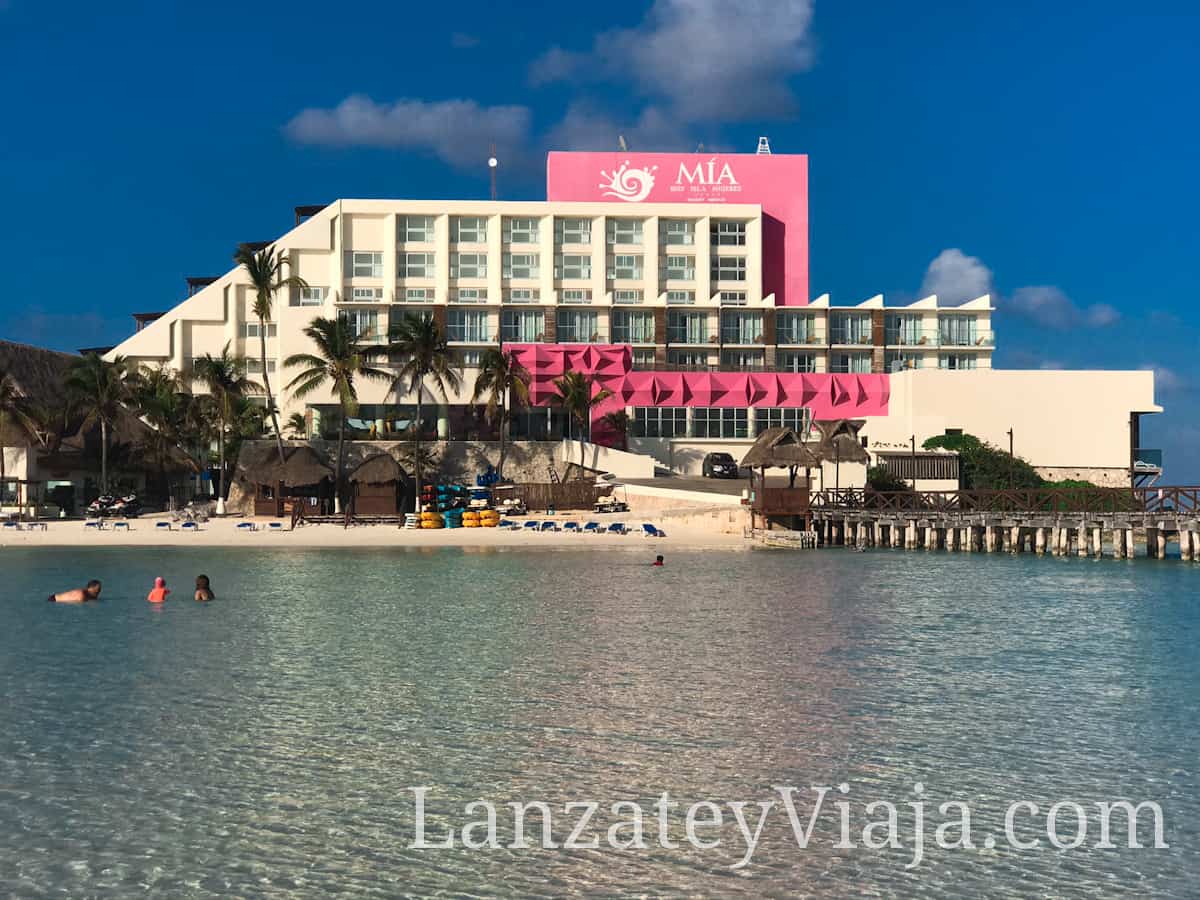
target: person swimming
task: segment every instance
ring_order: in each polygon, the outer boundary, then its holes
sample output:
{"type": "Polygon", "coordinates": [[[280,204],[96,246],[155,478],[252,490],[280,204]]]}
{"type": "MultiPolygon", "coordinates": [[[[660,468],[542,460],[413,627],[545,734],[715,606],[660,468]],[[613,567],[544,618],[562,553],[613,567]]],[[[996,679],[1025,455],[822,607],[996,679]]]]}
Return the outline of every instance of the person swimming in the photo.
{"type": "Polygon", "coordinates": [[[656,558],[652,566],[661,567],[665,565],[663,555],[656,555],[656,558]]]}
{"type": "Polygon", "coordinates": [[[215,599],[215,595],[211,589],[209,577],[202,574],[197,576],[195,581],[196,587],[194,597],[195,601],[210,601],[215,599]]]}
{"type": "Polygon", "coordinates": [[[154,604],[161,604],[171,592],[166,586],[164,578],[160,577],[156,578],[154,587],[149,593],[147,597],[147,601],[154,604]]]}
{"type": "Polygon", "coordinates": [[[93,579],[89,581],[85,587],[80,589],[74,589],[62,592],[50,594],[47,598],[47,602],[53,602],[75,604],[98,600],[101,590],[101,581],[93,579]]]}

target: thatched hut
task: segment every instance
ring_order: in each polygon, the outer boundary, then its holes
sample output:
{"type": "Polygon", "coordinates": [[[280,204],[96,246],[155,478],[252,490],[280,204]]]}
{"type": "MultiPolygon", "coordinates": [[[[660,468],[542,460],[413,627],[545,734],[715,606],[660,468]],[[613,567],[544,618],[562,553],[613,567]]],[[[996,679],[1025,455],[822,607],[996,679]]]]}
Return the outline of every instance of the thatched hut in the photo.
{"type": "Polygon", "coordinates": [[[742,460],[740,465],[751,469],[751,503],[752,527],[756,527],[760,516],[765,526],[772,519],[787,519],[789,525],[796,526],[800,517],[807,517],[809,506],[809,487],[808,470],[821,465],[820,456],[791,428],[773,427],[762,432],[742,460]],[[769,488],[765,485],[767,468],[781,468],[789,471],[789,486],[785,488],[769,488]],[[802,487],[795,486],[796,476],[800,469],[805,469],[805,478],[802,487]]]}
{"type": "Polygon", "coordinates": [[[863,446],[858,432],[864,424],[864,420],[835,419],[833,420],[814,420],[813,425],[821,437],[816,452],[824,462],[847,463],[869,465],[870,455],[863,446]]]}
{"type": "Polygon", "coordinates": [[[276,453],[272,452],[245,472],[245,478],[255,486],[254,499],[254,515],[281,517],[296,504],[301,504],[306,515],[330,514],[333,510],[333,469],[310,447],[302,446],[285,451],[285,460],[281,464],[276,453]]]}
{"type": "Polygon", "coordinates": [[[413,493],[410,480],[397,461],[388,453],[380,452],[365,459],[348,475],[351,486],[351,512],[357,516],[378,515],[391,516],[404,512],[413,505],[413,493]]]}

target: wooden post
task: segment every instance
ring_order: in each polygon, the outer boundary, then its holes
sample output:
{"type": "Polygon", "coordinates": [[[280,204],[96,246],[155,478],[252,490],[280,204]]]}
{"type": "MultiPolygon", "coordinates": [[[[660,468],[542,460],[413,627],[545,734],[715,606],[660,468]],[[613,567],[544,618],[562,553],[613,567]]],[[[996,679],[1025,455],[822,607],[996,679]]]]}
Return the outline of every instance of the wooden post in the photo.
{"type": "Polygon", "coordinates": [[[1147,525],[1146,532],[1147,556],[1150,558],[1158,558],[1159,534],[1159,528],[1147,525]]]}
{"type": "Polygon", "coordinates": [[[1077,530],[1077,555],[1082,558],[1087,558],[1089,555],[1089,536],[1090,530],[1085,522],[1081,522],[1077,530]]]}
{"type": "Polygon", "coordinates": [[[1039,527],[1035,529],[1034,541],[1035,543],[1035,551],[1036,555],[1041,556],[1045,555],[1046,543],[1046,529],[1039,527]]]}
{"type": "Polygon", "coordinates": [[[1094,524],[1092,529],[1093,547],[1092,545],[1093,555],[1097,558],[1103,558],[1103,532],[1102,527],[1098,524],[1094,524]]]}
{"type": "Polygon", "coordinates": [[[1125,528],[1125,554],[1127,559],[1133,559],[1135,556],[1135,533],[1133,527],[1125,528]]]}
{"type": "Polygon", "coordinates": [[[931,550],[936,549],[937,538],[936,527],[931,523],[925,530],[925,550],[931,550]]]}
{"type": "Polygon", "coordinates": [[[1181,525],[1179,529],[1179,541],[1182,561],[1191,561],[1192,557],[1191,532],[1181,525]]]}
{"type": "Polygon", "coordinates": [[[1157,558],[1165,560],[1167,553],[1168,533],[1166,528],[1159,527],[1158,531],[1157,540],[1157,558]]]}
{"type": "Polygon", "coordinates": [[[1010,551],[1014,554],[1019,554],[1022,552],[1021,539],[1021,530],[1019,526],[1012,526],[1010,529],[1010,551]]]}

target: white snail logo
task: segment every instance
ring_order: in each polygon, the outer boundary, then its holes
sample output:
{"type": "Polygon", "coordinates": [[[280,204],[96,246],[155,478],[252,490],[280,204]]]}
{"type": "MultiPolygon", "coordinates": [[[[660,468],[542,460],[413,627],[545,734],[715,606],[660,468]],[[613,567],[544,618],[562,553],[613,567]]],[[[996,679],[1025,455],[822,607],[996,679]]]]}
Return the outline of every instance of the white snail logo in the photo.
{"type": "Polygon", "coordinates": [[[603,189],[603,196],[611,196],[629,202],[637,202],[646,199],[653,188],[656,179],[653,173],[659,167],[653,166],[646,168],[630,168],[628,159],[611,174],[601,169],[601,176],[609,180],[598,185],[603,189]]]}

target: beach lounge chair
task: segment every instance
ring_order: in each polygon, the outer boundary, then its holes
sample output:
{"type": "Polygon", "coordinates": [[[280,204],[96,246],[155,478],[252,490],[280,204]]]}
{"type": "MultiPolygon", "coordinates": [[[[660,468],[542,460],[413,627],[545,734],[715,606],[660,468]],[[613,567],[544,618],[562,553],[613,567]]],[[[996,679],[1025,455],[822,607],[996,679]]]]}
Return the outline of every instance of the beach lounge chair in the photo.
{"type": "Polygon", "coordinates": [[[409,529],[416,529],[420,528],[420,516],[415,513],[406,513],[405,516],[404,528],[409,529]]]}
{"type": "Polygon", "coordinates": [[[505,519],[500,519],[497,526],[499,529],[516,530],[520,528],[519,524],[511,520],[505,519]]]}
{"type": "Polygon", "coordinates": [[[643,523],[642,527],[644,536],[651,537],[665,537],[665,532],[650,523],[643,523]]]}
{"type": "Polygon", "coordinates": [[[104,527],[103,520],[86,520],[84,523],[84,529],[93,528],[97,530],[103,530],[104,527]]]}
{"type": "Polygon", "coordinates": [[[26,530],[35,530],[47,531],[47,523],[40,521],[36,521],[26,524],[26,530]]]}
{"type": "Polygon", "coordinates": [[[528,532],[532,531],[536,532],[539,528],[539,524],[535,521],[530,520],[525,522],[523,528],[524,531],[528,532]]]}
{"type": "Polygon", "coordinates": [[[283,526],[281,522],[273,521],[267,524],[268,531],[282,531],[283,526]]]}
{"type": "Polygon", "coordinates": [[[540,531],[558,531],[560,530],[556,522],[552,520],[547,520],[542,522],[540,529],[540,531]]]}
{"type": "Polygon", "coordinates": [[[626,524],[617,522],[619,523],[612,523],[608,526],[607,533],[623,535],[627,533],[626,524]]]}
{"type": "Polygon", "coordinates": [[[239,531],[245,531],[252,532],[257,530],[256,524],[252,522],[241,522],[236,525],[236,529],[239,531]]]}
{"type": "Polygon", "coordinates": [[[570,521],[563,524],[563,532],[576,533],[580,533],[580,527],[578,523],[573,521],[570,521]]]}
{"type": "Polygon", "coordinates": [[[182,531],[199,532],[200,528],[197,522],[188,522],[182,523],[181,528],[182,531]]]}
{"type": "Polygon", "coordinates": [[[22,530],[20,524],[15,521],[9,520],[2,523],[5,530],[22,530]]]}
{"type": "Polygon", "coordinates": [[[113,523],[113,530],[121,530],[130,531],[130,523],[127,521],[118,521],[113,523]]]}
{"type": "Polygon", "coordinates": [[[588,521],[583,527],[580,533],[587,534],[587,533],[596,534],[601,533],[602,529],[600,523],[593,521],[588,521]]]}
{"type": "Polygon", "coordinates": [[[160,521],[155,524],[156,531],[161,530],[172,531],[172,523],[164,521],[160,521]]]}

